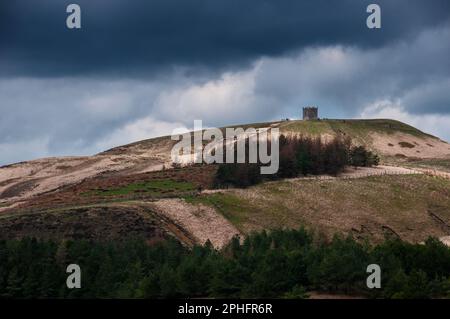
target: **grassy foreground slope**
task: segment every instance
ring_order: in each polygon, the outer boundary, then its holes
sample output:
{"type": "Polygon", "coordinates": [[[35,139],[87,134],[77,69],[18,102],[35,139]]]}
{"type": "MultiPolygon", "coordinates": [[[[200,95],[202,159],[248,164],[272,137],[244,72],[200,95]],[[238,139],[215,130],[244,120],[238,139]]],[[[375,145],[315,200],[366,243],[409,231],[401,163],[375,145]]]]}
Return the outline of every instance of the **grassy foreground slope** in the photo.
{"type": "Polygon", "coordinates": [[[295,179],[265,183],[248,189],[230,190],[186,199],[193,204],[203,203],[214,207],[237,227],[244,234],[255,230],[281,228],[296,228],[304,225],[310,229],[324,234],[329,237],[336,233],[351,234],[358,238],[379,241],[389,235],[413,242],[423,241],[429,236],[441,237],[450,235],[450,180],[422,175],[413,175],[391,176],[387,175],[345,180],[341,179],[329,180],[315,180],[295,179]]]}

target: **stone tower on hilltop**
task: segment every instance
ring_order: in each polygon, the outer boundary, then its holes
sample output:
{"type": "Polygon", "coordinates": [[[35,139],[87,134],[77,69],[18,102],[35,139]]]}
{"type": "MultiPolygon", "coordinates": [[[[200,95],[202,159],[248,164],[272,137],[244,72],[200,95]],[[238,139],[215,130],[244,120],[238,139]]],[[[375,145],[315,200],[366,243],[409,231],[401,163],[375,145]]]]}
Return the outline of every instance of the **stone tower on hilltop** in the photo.
{"type": "Polygon", "coordinates": [[[318,118],[318,107],[303,107],[303,120],[317,120],[318,118]]]}

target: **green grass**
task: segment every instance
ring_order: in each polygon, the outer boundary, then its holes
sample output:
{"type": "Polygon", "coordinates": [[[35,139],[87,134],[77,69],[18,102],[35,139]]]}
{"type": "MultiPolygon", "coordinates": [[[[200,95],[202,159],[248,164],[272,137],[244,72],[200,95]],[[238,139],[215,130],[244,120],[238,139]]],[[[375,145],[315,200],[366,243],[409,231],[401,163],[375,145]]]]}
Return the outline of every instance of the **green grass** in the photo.
{"type": "Polygon", "coordinates": [[[287,121],[280,125],[281,132],[291,132],[299,134],[311,135],[332,134],[334,133],[329,124],[328,121],[318,120],[312,120],[308,121],[287,121]]]}
{"type": "Polygon", "coordinates": [[[338,129],[349,130],[357,134],[367,134],[368,131],[391,134],[395,133],[400,132],[417,136],[423,136],[427,134],[417,129],[412,126],[406,124],[399,121],[387,119],[370,119],[366,120],[360,119],[352,119],[348,120],[326,120],[334,129],[338,129]]]}
{"type": "Polygon", "coordinates": [[[174,193],[194,191],[195,187],[192,183],[188,182],[168,180],[166,179],[164,180],[154,180],[129,184],[121,187],[109,189],[94,190],[87,192],[83,193],[84,196],[122,196],[126,195],[143,193],[143,194],[156,196],[165,193],[174,193]]]}
{"type": "Polygon", "coordinates": [[[280,127],[284,131],[296,132],[300,133],[311,134],[336,133],[343,132],[353,135],[365,137],[369,132],[374,132],[392,134],[398,132],[406,133],[416,136],[423,136],[427,134],[409,125],[395,120],[385,119],[370,119],[366,120],[362,119],[321,119],[323,120],[301,121],[290,121],[282,123],[280,127]]]}

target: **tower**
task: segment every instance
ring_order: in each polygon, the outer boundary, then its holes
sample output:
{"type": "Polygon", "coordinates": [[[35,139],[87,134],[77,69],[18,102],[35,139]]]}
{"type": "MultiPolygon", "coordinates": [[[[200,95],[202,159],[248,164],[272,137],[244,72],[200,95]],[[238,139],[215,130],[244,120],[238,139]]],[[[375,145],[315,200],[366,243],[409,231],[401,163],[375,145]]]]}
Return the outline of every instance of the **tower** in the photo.
{"type": "Polygon", "coordinates": [[[303,107],[303,120],[317,120],[318,118],[318,107],[311,106],[309,107],[303,107]]]}

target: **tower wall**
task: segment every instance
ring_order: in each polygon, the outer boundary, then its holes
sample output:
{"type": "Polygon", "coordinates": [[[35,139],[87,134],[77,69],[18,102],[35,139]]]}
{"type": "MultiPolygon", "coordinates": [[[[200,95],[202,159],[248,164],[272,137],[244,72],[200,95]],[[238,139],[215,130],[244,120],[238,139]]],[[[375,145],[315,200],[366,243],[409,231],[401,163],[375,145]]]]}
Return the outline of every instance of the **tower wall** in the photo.
{"type": "Polygon", "coordinates": [[[303,120],[317,120],[318,118],[318,108],[316,107],[304,107],[303,110],[303,120]]]}

